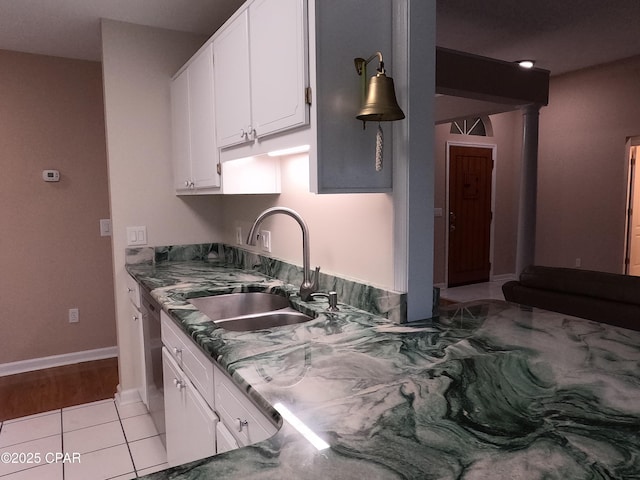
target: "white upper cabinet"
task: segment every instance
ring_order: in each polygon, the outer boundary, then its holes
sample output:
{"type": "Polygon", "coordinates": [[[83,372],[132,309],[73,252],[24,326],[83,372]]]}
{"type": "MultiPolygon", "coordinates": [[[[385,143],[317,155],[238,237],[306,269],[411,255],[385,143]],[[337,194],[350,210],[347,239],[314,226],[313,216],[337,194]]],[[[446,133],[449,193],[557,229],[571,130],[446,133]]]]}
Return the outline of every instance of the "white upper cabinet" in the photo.
{"type": "Polygon", "coordinates": [[[171,103],[172,125],[172,159],[173,167],[174,189],[178,192],[190,190],[192,178],[191,173],[191,158],[189,112],[189,86],[188,71],[185,70],[171,82],[171,103]]]}
{"type": "Polygon", "coordinates": [[[305,101],[305,91],[308,81],[305,2],[301,0],[256,0],[240,13],[214,37],[216,119],[218,145],[222,148],[253,141],[268,135],[307,124],[309,120],[308,108],[305,101]]]}
{"type": "Polygon", "coordinates": [[[400,75],[395,89],[401,103],[406,74],[402,17],[394,0],[249,0],[218,30],[187,64],[183,72],[175,78],[172,87],[172,99],[174,123],[174,159],[190,158],[189,163],[175,162],[175,183],[179,194],[200,193],[240,194],[263,193],[276,194],[280,192],[279,159],[265,159],[266,153],[309,145],[309,191],[316,193],[359,193],[388,192],[392,190],[393,141],[394,131],[405,131],[394,127],[394,122],[384,122],[383,170],[375,169],[377,124],[370,122],[366,128],[355,118],[362,105],[363,87],[376,72],[377,59],[369,64],[367,78],[359,77],[354,66],[354,57],[368,58],[379,51],[383,54],[388,76],[400,75]],[[400,58],[395,69],[394,54],[400,58]],[[397,33],[398,41],[394,42],[394,27],[397,33]]]}
{"type": "Polygon", "coordinates": [[[269,134],[307,124],[309,116],[305,96],[305,90],[308,85],[308,76],[306,44],[306,20],[305,3],[301,0],[256,0],[249,8],[251,76],[252,120],[255,133],[258,138],[269,134]]]}
{"type": "Polygon", "coordinates": [[[217,132],[217,140],[220,147],[228,146],[245,142],[253,137],[253,128],[251,124],[250,69],[249,58],[248,13],[245,9],[234,21],[225,27],[213,41],[213,47],[215,63],[214,76],[216,86],[215,89],[217,132]]]}
{"type": "Polygon", "coordinates": [[[220,176],[218,172],[218,151],[215,134],[214,83],[213,64],[213,47],[209,44],[171,84],[172,125],[173,145],[174,186],[178,193],[196,193],[201,190],[220,188],[220,176]]]}
{"type": "Polygon", "coordinates": [[[191,154],[192,176],[196,189],[215,187],[220,187],[220,175],[217,170],[218,160],[218,151],[215,139],[214,77],[213,62],[213,48],[210,44],[203,53],[195,59],[189,67],[190,117],[191,145],[191,154]]]}

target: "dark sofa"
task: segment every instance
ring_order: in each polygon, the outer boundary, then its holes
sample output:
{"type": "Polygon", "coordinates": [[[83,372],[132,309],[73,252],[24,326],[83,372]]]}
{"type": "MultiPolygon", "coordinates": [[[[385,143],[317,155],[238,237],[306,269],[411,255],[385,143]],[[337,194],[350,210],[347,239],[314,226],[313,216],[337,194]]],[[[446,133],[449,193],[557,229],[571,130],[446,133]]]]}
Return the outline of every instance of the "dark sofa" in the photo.
{"type": "Polygon", "coordinates": [[[577,269],[540,266],[529,266],[520,274],[519,281],[509,281],[503,285],[502,290],[507,301],[540,308],[613,325],[640,331],[640,277],[577,269]]]}

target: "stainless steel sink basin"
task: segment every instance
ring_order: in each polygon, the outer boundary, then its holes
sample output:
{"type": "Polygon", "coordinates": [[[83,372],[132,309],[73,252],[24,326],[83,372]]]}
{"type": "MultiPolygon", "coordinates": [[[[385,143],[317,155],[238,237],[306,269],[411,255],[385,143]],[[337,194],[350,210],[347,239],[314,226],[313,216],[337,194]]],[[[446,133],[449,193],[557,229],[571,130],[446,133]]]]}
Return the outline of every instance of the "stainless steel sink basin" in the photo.
{"type": "Polygon", "coordinates": [[[262,292],[242,292],[238,293],[193,298],[188,301],[215,323],[225,329],[235,331],[249,331],[301,323],[313,318],[290,308],[288,299],[282,295],[262,292]]]}
{"type": "Polygon", "coordinates": [[[236,293],[194,298],[187,300],[194,306],[213,321],[247,315],[277,310],[284,308],[289,307],[289,302],[287,298],[283,296],[275,294],[262,292],[242,292],[236,293]]]}

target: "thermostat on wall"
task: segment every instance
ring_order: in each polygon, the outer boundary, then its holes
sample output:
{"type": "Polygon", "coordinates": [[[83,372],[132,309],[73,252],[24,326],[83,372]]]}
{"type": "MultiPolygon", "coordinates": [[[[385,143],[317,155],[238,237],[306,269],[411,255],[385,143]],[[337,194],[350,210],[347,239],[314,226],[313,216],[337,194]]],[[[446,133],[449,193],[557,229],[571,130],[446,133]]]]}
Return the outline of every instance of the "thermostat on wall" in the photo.
{"type": "Polygon", "coordinates": [[[60,179],[60,174],[58,170],[43,170],[42,175],[43,180],[47,182],[58,182],[60,179]]]}

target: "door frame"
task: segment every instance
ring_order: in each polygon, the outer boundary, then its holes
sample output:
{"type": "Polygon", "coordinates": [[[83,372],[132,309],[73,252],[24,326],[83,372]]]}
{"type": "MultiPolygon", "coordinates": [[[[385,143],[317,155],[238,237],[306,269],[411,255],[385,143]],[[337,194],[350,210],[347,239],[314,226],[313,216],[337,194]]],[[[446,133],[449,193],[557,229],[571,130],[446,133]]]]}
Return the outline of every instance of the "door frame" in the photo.
{"type": "Polygon", "coordinates": [[[622,259],[622,274],[629,275],[629,265],[626,260],[630,257],[631,237],[631,224],[630,226],[631,217],[629,213],[633,203],[633,197],[640,194],[634,191],[635,176],[640,175],[640,164],[637,159],[640,155],[640,135],[627,138],[625,149],[625,172],[626,186],[625,209],[624,213],[625,225],[624,245],[622,259]],[[635,166],[632,168],[632,150],[635,146],[636,158],[635,166]]]}
{"type": "Polygon", "coordinates": [[[492,220],[490,226],[490,241],[489,252],[490,270],[489,275],[490,281],[493,280],[494,254],[495,218],[496,184],[497,160],[497,144],[489,144],[455,141],[446,141],[446,156],[445,191],[445,212],[443,212],[446,219],[445,224],[445,247],[444,270],[444,279],[445,285],[448,285],[449,267],[449,223],[450,201],[449,180],[450,182],[450,151],[452,146],[482,148],[492,150],[492,154],[493,166],[491,176],[491,202],[492,220]]]}

